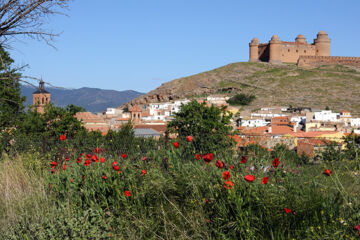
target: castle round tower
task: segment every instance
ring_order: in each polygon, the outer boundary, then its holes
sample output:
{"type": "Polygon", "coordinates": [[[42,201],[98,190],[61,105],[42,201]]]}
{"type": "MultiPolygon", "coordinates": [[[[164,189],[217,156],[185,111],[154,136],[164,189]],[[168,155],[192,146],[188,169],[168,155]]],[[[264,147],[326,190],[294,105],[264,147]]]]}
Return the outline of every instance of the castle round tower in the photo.
{"type": "Polygon", "coordinates": [[[300,34],[296,37],[295,42],[298,43],[303,44],[308,43],[306,41],[306,37],[305,39],[304,35],[300,34]]]}
{"type": "Polygon", "coordinates": [[[250,51],[249,56],[250,54],[249,58],[249,62],[254,62],[259,61],[259,50],[258,48],[259,44],[259,40],[257,38],[253,38],[251,42],[249,43],[250,51]]]}
{"type": "Polygon", "coordinates": [[[277,35],[273,35],[270,42],[270,47],[269,62],[272,63],[281,63],[281,55],[282,43],[277,35]]]}
{"type": "Polygon", "coordinates": [[[318,38],[314,39],[314,42],[316,49],[315,55],[318,56],[330,56],[330,41],[332,41],[328,38],[328,34],[324,31],[320,31],[317,35],[317,37],[318,38]]]}

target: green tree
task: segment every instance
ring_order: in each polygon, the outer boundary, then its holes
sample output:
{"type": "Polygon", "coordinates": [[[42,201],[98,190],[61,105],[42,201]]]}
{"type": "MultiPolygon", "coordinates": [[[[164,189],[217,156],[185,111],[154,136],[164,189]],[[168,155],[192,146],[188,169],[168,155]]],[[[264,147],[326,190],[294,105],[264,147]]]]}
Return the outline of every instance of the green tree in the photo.
{"type": "Polygon", "coordinates": [[[193,136],[192,145],[196,153],[215,153],[220,154],[228,152],[232,145],[233,141],[231,137],[230,137],[232,129],[230,122],[232,114],[226,111],[226,106],[220,108],[213,105],[209,107],[204,104],[206,103],[199,103],[194,100],[185,105],[182,105],[179,112],[175,114],[175,119],[168,124],[168,128],[170,132],[177,133],[180,139],[184,139],[188,136],[193,136]]]}
{"type": "Polygon", "coordinates": [[[252,94],[248,94],[240,93],[241,94],[237,94],[228,100],[227,102],[232,105],[241,105],[243,106],[248,105],[257,98],[253,95],[252,94]]]}

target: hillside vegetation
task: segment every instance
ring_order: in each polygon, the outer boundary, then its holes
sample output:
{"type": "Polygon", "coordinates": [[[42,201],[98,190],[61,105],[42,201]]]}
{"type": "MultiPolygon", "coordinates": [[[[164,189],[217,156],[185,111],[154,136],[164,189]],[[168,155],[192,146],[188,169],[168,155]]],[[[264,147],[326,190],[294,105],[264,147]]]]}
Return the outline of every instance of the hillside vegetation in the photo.
{"type": "Polygon", "coordinates": [[[349,110],[356,114],[360,114],[360,97],[359,93],[360,85],[360,70],[355,68],[340,65],[328,66],[323,66],[313,69],[302,69],[293,64],[275,65],[264,63],[254,63],[240,62],[231,64],[206,72],[187,77],[176,79],[163,84],[156,89],[138,98],[131,102],[133,104],[136,102],[140,103],[160,101],[166,101],[186,97],[203,96],[216,93],[227,93],[231,90],[230,96],[240,92],[255,94],[256,100],[246,109],[255,109],[262,106],[277,105],[287,106],[291,105],[295,107],[302,106],[317,108],[324,108],[328,106],[334,111],[349,110]]]}

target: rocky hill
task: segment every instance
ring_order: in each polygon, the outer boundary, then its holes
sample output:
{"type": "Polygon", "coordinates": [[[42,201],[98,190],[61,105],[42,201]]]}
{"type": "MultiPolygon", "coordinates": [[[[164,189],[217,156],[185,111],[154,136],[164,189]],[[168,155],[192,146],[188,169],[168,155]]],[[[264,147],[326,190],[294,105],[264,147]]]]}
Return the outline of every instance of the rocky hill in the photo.
{"type": "Polygon", "coordinates": [[[324,108],[327,106],[336,111],[349,110],[356,114],[360,114],[360,69],[353,67],[339,65],[323,66],[312,69],[303,69],[299,68],[294,64],[272,65],[267,63],[256,63],[241,62],[231,64],[206,72],[187,77],[179,78],[163,84],[154,90],[127,103],[129,105],[148,103],[150,102],[169,101],[186,97],[203,97],[207,95],[216,93],[223,94],[232,95],[238,92],[249,93],[256,95],[256,100],[249,106],[245,109],[256,109],[262,106],[277,105],[298,107],[302,106],[316,108],[324,108]]]}
{"type": "MultiPolygon", "coordinates": [[[[120,91],[110,90],[106,90],[95,88],[90,88],[85,87],[78,89],[68,89],[46,88],[51,94],[51,100],[55,105],[63,107],[67,105],[72,104],[83,107],[88,111],[93,112],[101,112],[106,110],[106,108],[112,107],[116,107],[129,101],[143,94],[132,90],[120,91]]],[[[25,85],[21,87],[21,94],[26,97],[26,104],[32,104],[32,94],[35,90],[35,88],[25,85]]]]}

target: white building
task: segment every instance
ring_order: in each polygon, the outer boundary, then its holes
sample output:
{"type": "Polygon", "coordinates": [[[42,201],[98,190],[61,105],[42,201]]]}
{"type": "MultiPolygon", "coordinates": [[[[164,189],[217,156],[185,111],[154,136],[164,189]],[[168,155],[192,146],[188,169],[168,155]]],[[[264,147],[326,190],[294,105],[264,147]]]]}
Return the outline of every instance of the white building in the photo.
{"type": "Polygon", "coordinates": [[[352,118],[350,121],[350,123],[351,127],[360,127],[360,118],[352,118]]]}
{"type": "Polygon", "coordinates": [[[268,122],[263,119],[250,119],[246,120],[242,120],[240,126],[247,127],[260,127],[265,126],[269,124],[269,122],[268,122]]]}
{"type": "Polygon", "coordinates": [[[337,122],[340,118],[340,114],[338,113],[334,113],[330,110],[322,110],[320,111],[314,112],[313,120],[315,120],[325,122],[337,122]]]}
{"type": "Polygon", "coordinates": [[[123,113],[123,110],[114,108],[107,108],[106,112],[104,113],[107,115],[118,115],[123,113]]]}

